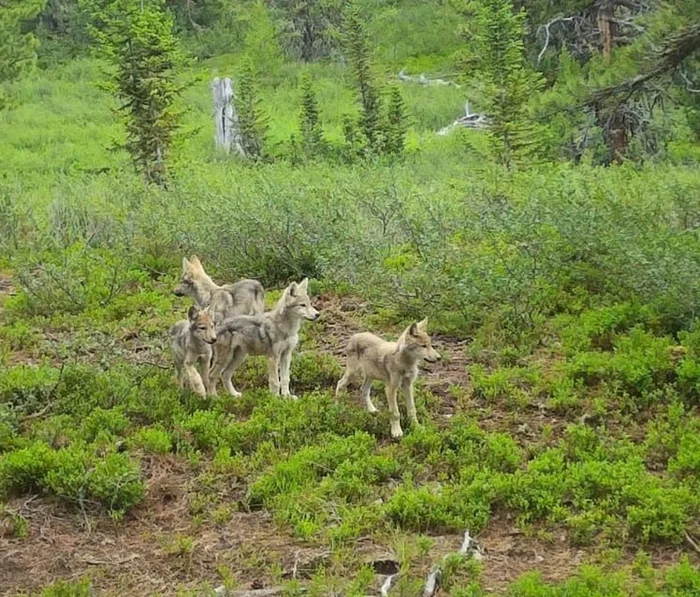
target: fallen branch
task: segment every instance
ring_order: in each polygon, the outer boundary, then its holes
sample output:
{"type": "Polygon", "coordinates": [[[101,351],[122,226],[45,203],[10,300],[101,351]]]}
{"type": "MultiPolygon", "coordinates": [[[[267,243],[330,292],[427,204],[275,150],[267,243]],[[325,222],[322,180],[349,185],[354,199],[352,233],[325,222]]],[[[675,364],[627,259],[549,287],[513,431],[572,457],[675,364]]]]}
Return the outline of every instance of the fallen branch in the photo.
{"type": "Polygon", "coordinates": [[[481,113],[470,113],[469,102],[466,102],[465,107],[465,116],[457,119],[454,122],[439,130],[437,134],[441,136],[446,135],[456,128],[460,127],[481,130],[488,128],[490,121],[488,117],[481,113]]]}
{"type": "Polygon", "coordinates": [[[462,86],[454,82],[439,78],[428,78],[422,73],[418,76],[411,76],[406,74],[403,68],[396,77],[403,82],[413,82],[425,86],[437,85],[438,86],[453,86],[460,89],[462,86]]]}
{"type": "Polygon", "coordinates": [[[140,365],[147,365],[156,367],[161,369],[168,370],[172,367],[156,362],[143,359],[139,359],[132,361],[133,364],[140,365]]]}
{"type": "MultiPolygon", "coordinates": [[[[217,596],[224,597],[274,597],[283,594],[286,588],[281,586],[263,589],[245,590],[230,590],[223,586],[220,586],[214,591],[217,596]]],[[[302,586],[297,590],[304,592],[305,590],[302,586]]]]}
{"type": "Polygon", "coordinates": [[[690,534],[686,531],[684,534],[685,534],[685,538],[688,543],[696,552],[700,554],[700,545],[692,538],[690,534]]]}
{"type": "MultiPolygon", "coordinates": [[[[423,592],[423,597],[433,597],[437,589],[442,572],[442,568],[449,554],[443,557],[441,562],[432,569],[426,580],[423,592]]],[[[468,529],[465,533],[463,542],[461,547],[456,553],[461,556],[467,557],[470,556],[477,560],[481,560],[483,557],[480,546],[476,542],[470,535],[468,529]]]]}
{"type": "Polygon", "coordinates": [[[141,557],[139,554],[131,554],[131,555],[121,559],[117,560],[106,560],[87,557],[82,558],[81,561],[87,564],[92,565],[104,565],[117,566],[122,565],[129,562],[141,557]]]}
{"type": "Polygon", "coordinates": [[[388,576],[382,585],[380,591],[382,597],[388,597],[393,582],[397,575],[396,573],[392,575],[388,576]]]}
{"type": "Polygon", "coordinates": [[[538,29],[538,35],[541,31],[545,31],[545,40],[542,48],[538,55],[537,60],[538,65],[547,50],[549,46],[550,40],[550,27],[555,24],[561,22],[569,22],[574,21],[581,18],[577,16],[565,17],[557,16],[545,24],[540,26],[538,29]]]}

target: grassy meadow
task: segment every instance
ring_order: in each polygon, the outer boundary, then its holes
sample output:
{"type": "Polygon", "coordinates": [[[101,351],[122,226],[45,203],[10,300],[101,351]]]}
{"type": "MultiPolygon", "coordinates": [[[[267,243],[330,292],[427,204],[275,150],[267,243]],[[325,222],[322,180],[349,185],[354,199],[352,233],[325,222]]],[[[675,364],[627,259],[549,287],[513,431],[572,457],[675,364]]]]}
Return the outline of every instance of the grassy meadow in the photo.
{"type": "MultiPolygon", "coordinates": [[[[396,574],[390,596],[419,596],[431,567],[459,547],[466,529],[483,545],[483,560],[450,555],[444,563],[439,595],[535,597],[689,597],[700,594],[700,326],[700,173],[696,162],[672,151],[666,161],[613,165],[544,163],[510,173],[484,159],[485,138],[477,131],[436,132],[464,113],[464,91],[452,86],[401,85],[411,123],[403,160],[348,164],[340,161],[241,163],[214,150],[210,80],[236,71],[238,57],[224,54],[200,62],[188,73],[199,77],[182,98],[190,137],[183,143],[169,190],[149,187],[134,173],[125,153],[109,149],[123,135],[111,96],[99,86],[105,65],[86,57],[38,71],[6,87],[11,104],[0,112],[0,589],[2,595],[205,595],[222,584],[232,591],[280,587],[283,595],[377,595],[388,574],[396,574]],[[189,302],[173,295],[183,256],[197,254],[217,283],[250,276],[262,280],[271,305],[287,282],[307,276],[321,319],[302,326],[302,341],[292,365],[293,403],[267,394],[265,361],[251,357],[234,378],[244,397],[199,398],[178,388],[170,359],[167,328],[185,315],[189,302]],[[421,427],[408,426],[402,441],[392,441],[381,383],[374,388],[380,413],[368,415],[356,393],[336,404],[332,392],[342,372],[344,344],[352,333],[366,329],[395,339],[408,323],[425,316],[443,361],[422,371],[416,391],[421,427]]],[[[341,64],[285,65],[262,86],[273,154],[282,155],[298,125],[300,75],[311,72],[328,140],[341,140],[343,116],[356,110],[348,71],[341,64]]],[[[386,81],[401,68],[391,54],[412,41],[398,33],[381,47],[386,81]]],[[[444,68],[428,46],[409,72],[444,68]]]]}

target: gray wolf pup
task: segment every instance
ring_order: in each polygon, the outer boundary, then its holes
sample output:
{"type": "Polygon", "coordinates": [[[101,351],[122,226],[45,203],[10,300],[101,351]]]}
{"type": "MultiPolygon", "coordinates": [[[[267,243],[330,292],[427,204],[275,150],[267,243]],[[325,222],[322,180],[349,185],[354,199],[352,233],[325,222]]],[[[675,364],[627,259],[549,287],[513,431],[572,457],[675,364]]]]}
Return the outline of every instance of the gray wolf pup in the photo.
{"type": "MultiPolygon", "coordinates": [[[[193,299],[199,308],[210,308],[216,324],[222,323],[225,319],[239,315],[261,315],[264,311],[265,306],[264,297],[264,289],[261,283],[255,280],[244,279],[232,284],[220,286],[215,283],[205,271],[197,256],[193,256],[188,260],[183,257],[183,273],[180,283],[172,292],[178,296],[187,296],[193,299]]],[[[214,347],[213,361],[217,370],[223,369],[224,365],[218,361],[226,359],[231,350],[230,343],[230,336],[223,336],[214,347]]],[[[207,383],[207,391],[215,395],[218,376],[212,376],[207,383]]]]}
{"type": "Polygon", "coordinates": [[[403,433],[400,423],[400,415],[397,402],[397,393],[400,388],[406,399],[408,415],[414,424],[418,424],[414,399],[413,385],[418,373],[418,364],[421,359],[434,363],[442,358],[432,346],[430,338],[426,332],[427,318],[417,323],[413,323],[404,331],[396,342],[388,342],[371,333],[360,333],[352,336],[346,349],[347,360],[345,373],[338,383],[336,389],[336,399],[352,382],[361,381],[361,392],[369,413],[378,411],[369,397],[373,380],[385,381],[385,390],[391,415],[391,433],[394,438],[402,437],[403,433]]]}
{"type": "Polygon", "coordinates": [[[180,283],[172,292],[178,296],[188,296],[201,308],[210,307],[217,323],[236,315],[255,315],[264,313],[264,289],[261,283],[255,280],[244,279],[232,284],[221,286],[217,285],[205,271],[199,259],[195,255],[189,260],[183,257],[183,273],[180,283]]]}
{"type": "Polygon", "coordinates": [[[293,282],[284,290],[280,299],[272,310],[261,315],[239,316],[227,319],[216,329],[220,337],[231,336],[231,349],[222,371],[218,362],[211,376],[217,375],[221,370],[221,377],[228,391],[235,396],[241,395],[234,387],[231,381],[232,374],[248,355],[264,355],[268,357],[269,390],[274,394],[294,398],[289,389],[292,352],[299,342],[298,333],[303,319],[313,321],[319,318],[319,313],[311,304],[308,294],[308,277],[301,282],[293,282]]]}
{"type": "Polygon", "coordinates": [[[209,374],[212,355],[212,345],[217,341],[217,336],[214,319],[209,308],[201,310],[193,305],[188,312],[188,319],[177,322],[170,328],[169,333],[172,338],[172,350],[179,386],[183,387],[186,379],[192,391],[203,397],[207,394],[205,388],[209,385],[209,374]],[[198,361],[201,367],[201,377],[195,367],[198,361]]]}

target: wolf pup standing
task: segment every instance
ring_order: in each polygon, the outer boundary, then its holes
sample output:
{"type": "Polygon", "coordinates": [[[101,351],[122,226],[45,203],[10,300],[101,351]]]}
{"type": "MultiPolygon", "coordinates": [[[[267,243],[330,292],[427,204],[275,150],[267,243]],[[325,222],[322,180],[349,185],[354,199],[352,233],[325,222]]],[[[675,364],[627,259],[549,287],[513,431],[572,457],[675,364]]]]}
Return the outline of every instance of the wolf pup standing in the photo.
{"type": "MultiPolygon", "coordinates": [[[[264,288],[260,282],[250,279],[244,279],[232,284],[220,286],[215,283],[205,271],[197,256],[192,256],[189,260],[183,257],[183,273],[180,283],[173,291],[176,296],[189,296],[200,309],[207,308],[211,310],[216,324],[222,323],[225,319],[239,315],[261,315],[264,311],[264,288]]],[[[215,368],[220,370],[226,365],[221,361],[226,359],[231,350],[229,336],[220,339],[215,346],[213,358],[215,368]]],[[[215,396],[218,376],[211,376],[205,387],[208,392],[215,396]]]]}
{"type": "Polygon", "coordinates": [[[391,433],[394,438],[402,437],[403,433],[400,422],[400,415],[397,402],[397,393],[400,388],[406,399],[408,415],[414,424],[418,424],[415,405],[413,385],[418,373],[418,364],[422,359],[432,363],[441,359],[438,352],[432,347],[430,337],[426,334],[427,318],[420,322],[411,324],[401,335],[396,342],[388,342],[371,333],[360,333],[352,336],[346,349],[347,361],[345,373],[337,384],[336,397],[352,383],[361,380],[361,393],[370,412],[376,412],[376,408],[369,397],[373,380],[385,381],[385,390],[391,415],[391,433]]]}
{"type": "Polygon", "coordinates": [[[217,324],[226,318],[238,315],[256,315],[264,313],[264,289],[261,283],[256,280],[244,279],[232,284],[221,286],[217,285],[205,271],[199,259],[195,255],[189,260],[183,257],[183,273],[180,283],[173,291],[174,295],[190,297],[201,309],[210,307],[217,324]]]}
{"type": "Polygon", "coordinates": [[[206,388],[209,384],[209,374],[212,355],[212,345],[218,340],[214,321],[210,309],[201,310],[192,305],[188,312],[188,319],[177,322],[170,328],[169,333],[172,338],[172,350],[179,384],[182,388],[186,379],[191,390],[203,397],[206,395],[206,388]],[[198,361],[201,367],[201,375],[195,368],[198,361]]]}
{"type": "Polygon", "coordinates": [[[217,363],[211,376],[218,375],[221,371],[221,377],[228,391],[235,396],[241,395],[234,387],[231,380],[232,375],[248,355],[264,355],[268,357],[269,390],[274,394],[294,398],[289,389],[292,352],[299,342],[298,333],[303,320],[315,321],[320,314],[311,304],[308,294],[308,277],[301,282],[292,282],[285,290],[274,308],[262,315],[233,317],[225,320],[217,329],[220,338],[230,336],[230,351],[223,368],[217,363]]]}

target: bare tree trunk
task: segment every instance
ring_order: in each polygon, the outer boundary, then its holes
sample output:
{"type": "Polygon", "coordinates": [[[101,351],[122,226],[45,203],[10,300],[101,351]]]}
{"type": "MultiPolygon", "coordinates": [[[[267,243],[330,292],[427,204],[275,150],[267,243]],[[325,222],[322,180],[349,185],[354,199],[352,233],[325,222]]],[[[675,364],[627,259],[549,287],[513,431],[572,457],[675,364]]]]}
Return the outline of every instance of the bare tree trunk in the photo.
{"type": "Polygon", "coordinates": [[[214,106],[215,141],[217,146],[223,148],[227,153],[232,150],[241,157],[247,157],[242,142],[238,117],[235,109],[233,88],[230,77],[221,79],[217,77],[211,82],[214,106]]]}
{"type": "MultiPolygon", "coordinates": [[[[606,122],[602,123],[610,153],[611,160],[615,162],[621,162],[625,155],[628,142],[624,114],[621,107],[614,107],[612,113],[607,115],[606,122]]],[[[614,0],[605,0],[598,6],[597,22],[601,38],[602,54],[605,62],[610,62],[614,46],[614,40],[616,32],[616,24],[614,20],[614,0]]]]}

